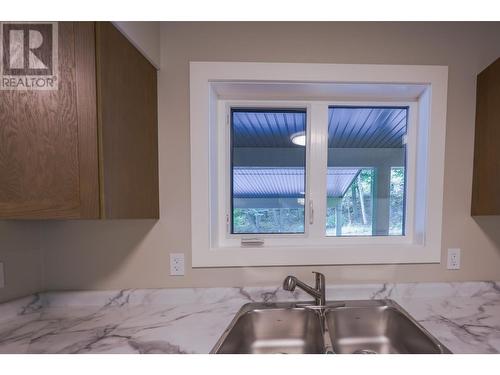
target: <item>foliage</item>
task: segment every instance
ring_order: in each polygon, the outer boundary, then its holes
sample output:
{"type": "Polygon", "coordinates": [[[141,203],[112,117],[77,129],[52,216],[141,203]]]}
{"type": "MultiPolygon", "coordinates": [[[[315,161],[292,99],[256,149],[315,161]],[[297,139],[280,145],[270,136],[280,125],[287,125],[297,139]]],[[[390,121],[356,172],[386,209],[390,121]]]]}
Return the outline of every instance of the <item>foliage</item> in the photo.
{"type": "Polygon", "coordinates": [[[299,208],[235,208],[233,211],[233,225],[234,233],[300,233],[304,232],[304,207],[299,208]]]}
{"type": "MultiPolygon", "coordinates": [[[[362,170],[341,199],[340,205],[342,212],[341,218],[342,222],[341,231],[342,236],[372,235],[374,169],[362,169],[362,170]]],[[[389,235],[403,235],[403,229],[404,210],[405,192],[405,171],[403,166],[396,168],[391,168],[390,185],[390,205],[389,228],[389,235]]],[[[327,209],[327,218],[326,227],[327,235],[337,235],[336,225],[337,213],[336,215],[337,205],[332,203],[327,209]]]]}
{"type": "Polygon", "coordinates": [[[390,212],[389,235],[403,235],[404,206],[405,194],[405,173],[403,167],[391,168],[390,189],[390,212]]]}
{"type": "MultiPolygon", "coordinates": [[[[342,222],[341,235],[372,235],[372,199],[373,169],[367,168],[361,170],[357,177],[353,181],[342,198],[336,198],[341,200],[341,205],[342,214],[341,218],[342,222]]],[[[336,229],[337,207],[336,202],[332,202],[335,206],[327,207],[327,235],[336,235],[336,229]]]]}
{"type": "MultiPolygon", "coordinates": [[[[341,235],[354,236],[361,235],[368,236],[372,235],[373,198],[374,170],[370,168],[364,168],[357,176],[342,198],[328,199],[326,223],[326,235],[336,235],[337,205],[336,199],[341,199],[340,203],[342,224],[341,235]]],[[[233,213],[233,233],[304,233],[304,207],[288,208],[274,207],[276,208],[234,208],[233,213]]],[[[389,235],[403,235],[405,191],[405,171],[403,167],[391,168],[390,185],[390,200],[389,235]]]]}

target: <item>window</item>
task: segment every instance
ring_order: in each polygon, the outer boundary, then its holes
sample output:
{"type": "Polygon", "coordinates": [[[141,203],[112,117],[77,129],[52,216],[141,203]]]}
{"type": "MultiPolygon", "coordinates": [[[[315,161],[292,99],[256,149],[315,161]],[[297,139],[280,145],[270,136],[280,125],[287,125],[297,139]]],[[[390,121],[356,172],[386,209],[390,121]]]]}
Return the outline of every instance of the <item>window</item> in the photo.
{"type": "Polygon", "coordinates": [[[405,173],[408,114],[408,107],[368,106],[330,106],[328,112],[328,168],[327,191],[327,227],[326,234],[330,236],[372,236],[405,235],[404,225],[406,194],[405,184],[406,178],[405,173]]]}
{"type": "Polygon", "coordinates": [[[304,233],[305,221],[304,209],[306,156],[306,111],[302,109],[267,109],[231,108],[231,189],[231,234],[294,233],[304,233]]]}
{"type": "Polygon", "coordinates": [[[281,265],[440,262],[440,247],[447,71],[445,67],[412,66],[235,63],[191,63],[191,181],[193,267],[281,265]]]}

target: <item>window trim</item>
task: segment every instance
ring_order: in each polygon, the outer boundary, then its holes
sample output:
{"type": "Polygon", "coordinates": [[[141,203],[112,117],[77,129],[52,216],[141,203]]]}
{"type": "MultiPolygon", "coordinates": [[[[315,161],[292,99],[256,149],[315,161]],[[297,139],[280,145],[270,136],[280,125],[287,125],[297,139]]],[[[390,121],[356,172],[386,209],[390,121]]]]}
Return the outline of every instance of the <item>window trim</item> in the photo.
{"type": "MultiPolygon", "coordinates": [[[[192,62],[190,66],[191,133],[191,211],[193,267],[254,266],[337,264],[414,263],[439,263],[441,256],[441,231],[446,109],[447,67],[439,66],[344,65],[332,64],[225,63],[192,62]],[[415,194],[423,205],[419,211],[415,210],[415,232],[411,241],[407,243],[391,240],[398,237],[384,237],[377,243],[378,237],[328,237],[337,243],[325,245],[310,244],[306,246],[291,243],[284,246],[273,246],[262,248],[222,247],[218,244],[222,234],[212,225],[219,215],[221,208],[212,199],[220,181],[209,176],[219,175],[220,164],[217,159],[217,145],[221,142],[213,128],[222,105],[210,83],[219,81],[288,82],[308,82],[424,84],[428,87],[418,100],[418,114],[419,128],[415,146],[421,149],[426,143],[428,148],[414,157],[415,167],[407,169],[415,171],[415,194]],[[347,243],[353,239],[357,239],[356,243],[347,243]]],[[[314,125],[315,119],[308,113],[308,132],[314,125]]],[[[322,142],[313,136],[308,136],[309,142],[322,142]]],[[[410,116],[415,114],[415,110],[410,109],[410,116]]],[[[309,163],[314,156],[308,154],[309,163]]],[[[329,105],[334,105],[333,101],[328,101],[329,105]]],[[[307,198],[312,195],[307,191],[307,198]]]]}

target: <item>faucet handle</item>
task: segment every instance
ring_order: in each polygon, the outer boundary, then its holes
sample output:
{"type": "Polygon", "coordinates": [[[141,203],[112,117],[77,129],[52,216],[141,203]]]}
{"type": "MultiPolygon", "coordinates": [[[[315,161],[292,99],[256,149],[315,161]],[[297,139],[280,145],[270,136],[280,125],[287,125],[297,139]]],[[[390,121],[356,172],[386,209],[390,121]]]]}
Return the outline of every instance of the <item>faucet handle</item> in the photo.
{"type": "Polygon", "coordinates": [[[325,278],[324,274],[320,273],[321,272],[312,271],[313,274],[315,274],[316,278],[323,278],[323,279],[325,278]]]}
{"type": "Polygon", "coordinates": [[[316,305],[324,306],[326,303],[326,283],[324,274],[323,274],[319,272],[312,271],[315,275],[315,288],[319,294],[319,298],[316,298],[316,305]]]}
{"type": "Polygon", "coordinates": [[[315,274],[316,288],[324,287],[325,283],[325,278],[324,274],[320,273],[321,272],[312,271],[313,274],[315,274]]]}

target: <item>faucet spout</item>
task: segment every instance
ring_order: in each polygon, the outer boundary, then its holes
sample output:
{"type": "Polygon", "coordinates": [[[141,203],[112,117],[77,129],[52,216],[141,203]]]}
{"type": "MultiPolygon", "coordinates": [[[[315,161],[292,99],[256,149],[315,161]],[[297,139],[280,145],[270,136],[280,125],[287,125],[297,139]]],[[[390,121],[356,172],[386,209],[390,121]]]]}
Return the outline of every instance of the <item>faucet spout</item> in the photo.
{"type": "Polygon", "coordinates": [[[296,277],[292,276],[287,276],[284,281],[283,284],[283,289],[289,291],[294,291],[297,284],[298,279],[296,277]]]}
{"type": "Polygon", "coordinates": [[[298,287],[303,290],[314,298],[316,306],[324,306],[326,303],[326,297],[325,288],[326,290],[325,276],[318,272],[313,272],[315,275],[315,288],[313,288],[299,280],[294,276],[287,276],[283,283],[283,289],[289,291],[294,291],[296,287],[298,287]]]}

